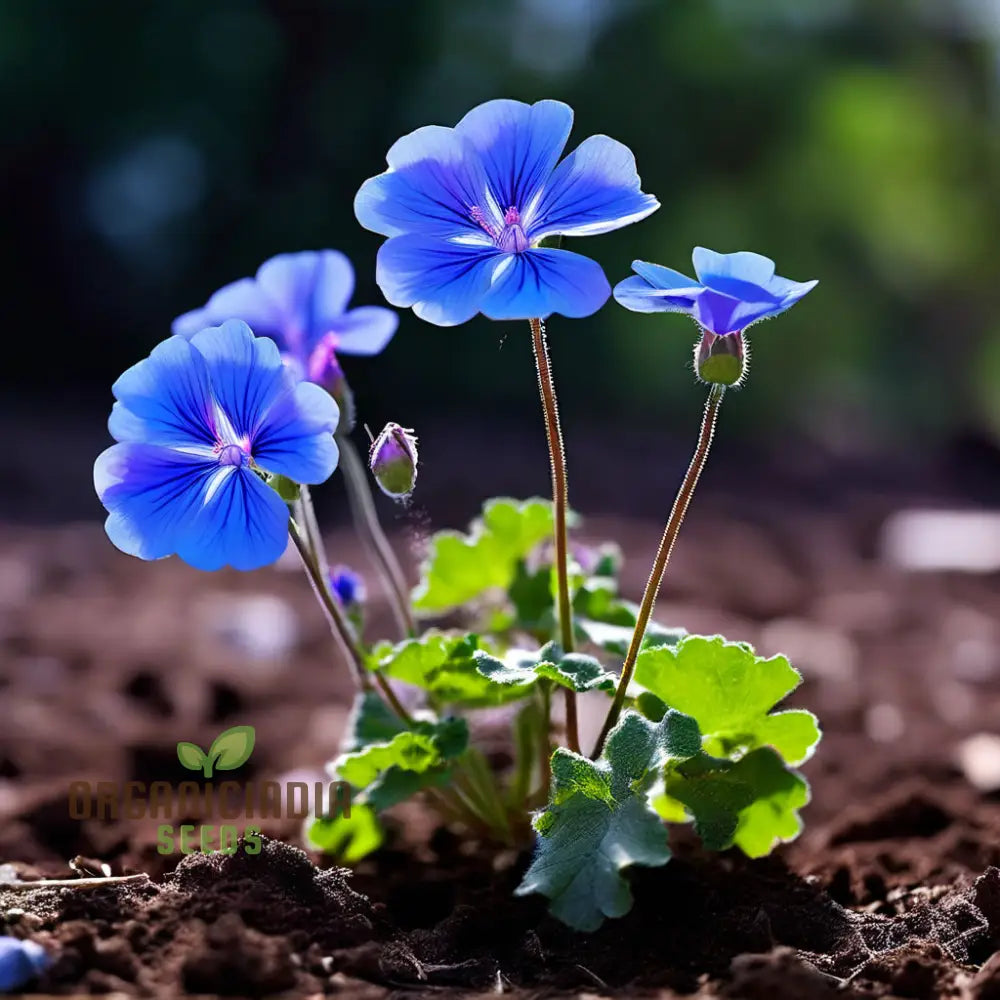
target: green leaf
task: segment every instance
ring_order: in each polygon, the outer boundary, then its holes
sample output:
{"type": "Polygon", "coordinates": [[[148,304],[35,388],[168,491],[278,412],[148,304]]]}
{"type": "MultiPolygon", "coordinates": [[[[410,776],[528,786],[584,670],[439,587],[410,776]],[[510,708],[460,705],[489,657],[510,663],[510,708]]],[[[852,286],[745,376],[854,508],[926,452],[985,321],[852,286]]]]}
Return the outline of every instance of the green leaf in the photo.
{"type": "Polygon", "coordinates": [[[306,823],[306,837],[311,846],[328,854],[347,864],[355,863],[381,846],[384,836],[373,808],[363,803],[352,803],[349,816],[317,817],[306,823]]]}
{"type": "Polygon", "coordinates": [[[209,750],[208,755],[217,770],[234,770],[243,765],[251,756],[255,742],[255,731],[253,726],[245,725],[239,725],[226,730],[220,734],[213,742],[209,750]]]}
{"type": "Polygon", "coordinates": [[[431,737],[417,732],[407,731],[398,734],[385,744],[372,744],[361,750],[341,756],[335,765],[338,776],[355,787],[362,789],[373,783],[382,773],[393,767],[417,773],[423,772],[439,763],[442,759],[431,737]]]}
{"type": "Polygon", "coordinates": [[[177,745],[177,752],[180,763],[187,769],[195,771],[201,771],[203,767],[203,763],[208,757],[199,746],[190,742],[179,742],[177,745]]]}
{"type": "Polygon", "coordinates": [[[551,642],[535,653],[522,650],[510,650],[502,661],[486,655],[477,658],[476,662],[478,671],[495,683],[510,686],[526,686],[534,684],[540,679],[548,679],[563,687],[579,692],[593,690],[614,691],[618,679],[613,674],[606,672],[600,662],[592,656],[579,653],[565,654],[557,643],[551,642]]]}
{"type": "Polygon", "coordinates": [[[799,685],[802,678],[783,655],[767,659],[757,656],[749,644],[727,642],[721,637],[686,636],[673,648],[663,646],[642,651],[637,659],[634,681],[672,707],[696,718],[705,738],[705,752],[721,758],[748,752],[763,746],[773,746],[789,764],[799,764],[809,757],[820,737],[816,717],[804,710],[791,710],[770,714],[771,708],[799,685]]]}
{"type": "Polygon", "coordinates": [[[430,631],[418,639],[406,640],[396,645],[382,644],[373,652],[373,664],[389,677],[415,685],[428,692],[432,704],[437,707],[459,704],[470,708],[495,706],[524,697],[528,689],[522,686],[499,683],[480,671],[479,666],[490,658],[490,653],[481,649],[479,637],[474,634],[452,634],[430,631]]]}
{"type": "Polygon", "coordinates": [[[469,534],[447,531],[436,533],[431,539],[429,553],[421,568],[420,581],[413,594],[414,609],[423,612],[440,613],[462,605],[493,589],[506,590],[514,579],[517,563],[554,532],[552,502],[538,498],[522,501],[498,497],[484,504],[482,517],[473,522],[469,534]]]}
{"type": "Polygon", "coordinates": [[[630,910],[632,897],[621,870],[633,864],[660,866],[671,858],[663,825],[647,801],[647,786],[660,768],[700,753],[701,737],[694,720],[671,709],[657,725],[630,711],[625,712],[607,740],[605,751],[596,763],[562,748],[552,756],[552,796],[549,806],[535,818],[535,827],[540,835],[537,853],[516,893],[521,895],[536,892],[549,896],[551,913],[578,931],[595,931],[606,917],[618,917],[630,910]]]}
{"type": "MultiPolygon", "coordinates": [[[[617,596],[617,586],[614,580],[603,578],[593,578],[576,592],[574,599],[574,614],[576,631],[581,640],[590,642],[620,656],[625,656],[638,618],[638,606],[617,596]]],[[[676,644],[686,633],[683,628],[669,628],[651,621],[646,628],[642,648],[676,644]]]]}
{"type": "MultiPolygon", "coordinates": [[[[668,799],[681,803],[694,819],[696,830],[708,850],[723,850],[735,844],[751,857],[764,857],[779,843],[790,841],[798,835],[803,825],[797,811],[809,802],[809,786],[801,775],[785,766],[778,754],[767,746],[753,751],[735,763],[702,755],[668,771],[666,790],[668,799]]],[[[662,816],[666,801],[656,804],[662,816]]]]}
{"type": "Polygon", "coordinates": [[[359,692],[355,697],[342,742],[342,751],[347,752],[357,751],[373,743],[386,743],[398,734],[406,730],[406,726],[378,694],[373,691],[359,692]]]}

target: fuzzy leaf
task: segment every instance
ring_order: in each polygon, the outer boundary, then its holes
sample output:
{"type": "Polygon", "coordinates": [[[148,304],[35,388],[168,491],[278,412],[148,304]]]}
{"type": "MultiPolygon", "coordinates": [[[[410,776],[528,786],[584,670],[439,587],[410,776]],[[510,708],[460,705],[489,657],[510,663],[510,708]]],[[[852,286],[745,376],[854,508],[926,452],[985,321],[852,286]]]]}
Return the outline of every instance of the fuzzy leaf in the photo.
{"type": "Polygon", "coordinates": [[[536,653],[520,650],[510,650],[503,661],[485,655],[477,659],[477,670],[495,683],[512,686],[536,684],[539,679],[548,679],[563,687],[580,692],[592,690],[614,691],[617,682],[615,675],[606,672],[600,662],[592,656],[579,653],[565,654],[557,643],[551,642],[536,653]]]}
{"type": "Polygon", "coordinates": [[[686,636],[674,648],[664,646],[641,651],[636,662],[635,681],[670,706],[696,718],[705,738],[705,752],[714,756],[727,757],[771,745],[791,765],[807,760],[820,737],[816,717],[801,709],[769,714],[773,707],[800,684],[801,677],[784,656],[760,658],[748,644],[727,642],[721,637],[686,636]]]}
{"type": "Polygon", "coordinates": [[[468,707],[496,706],[523,697],[527,692],[527,687],[496,682],[480,671],[480,665],[491,658],[489,653],[481,649],[479,639],[475,634],[453,634],[431,631],[420,638],[407,640],[395,645],[382,644],[373,652],[373,663],[388,676],[422,688],[429,693],[432,704],[439,706],[458,704],[468,707]]]}
{"type": "MultiPolygon", "coordinates": [[[[620,656],[624,656],[630,643],[638,615],[638,606],[618,597],[615,581],[604,578],[593,578],[578,590],[574,598],[574,614],[576,631],[581,640],[590,642],[620,656]]],[[[665,645],[675,645],[686,632],[681,628],[669,628],[654,622],[649,622],[643,640],[643,648],[665,645]]]]}
{"type": "Polygon", "coordinates": [[[467,746],[468,730],[464,720],[453,718],[434,723],[420,721],[411,729],[398,733],[385,743],[372,743],[359,750],[341,755],[331,767],[339,777],[359,789],[365,789],[391,769],[421,774],[462,753],[467,746]]]}
{"type": "Polygon", "coordinates": [[[344,752],[356,751],[374,743],[386,743],[398,734],[406,730],[406,726],[377,693],[372,690],[356,694],[341,746],[344,752]]]}
{"type": "Polygon", "coordinates": [[[665,830],[647,801],[646,785],[656,770],[699,753],[701,740],[695,720],[670,710],[657,725],[630,711],[624,715],[609,736],[603,755],[595,762],[561,748],[552,756],[553,782],[551,803],[534,821],[540,835],[536,855],[516,893],[539,892],[551,898],[550,911],[567,925],[582,931],[595,931],[606,917],[619,917],[631,909],[631,890],[620,872],[631,864],[659,866],[670,859],[665,830]]]}
{"type": "MultiPolygon", "coordinates": [[[[797,811],[809,802],[809,786],[799,773],[786,767],[777,753],[767,746],[753,751],[735,763],[702,755],[668,771],[666,790],[669,800],[681,803],[694,819],[696,830],[708,850],[723,850],[735,844],[751,857],[764,857],[779,843],[793,840],[800,832],[802,824],[797,811]]],[[[661,814],[669,802],[659,802],[656,807],[661,814]]]]}
{"type": "Polygon", "coordinates": [[[473,522],[469,534],[443,530],[432,537],[428,556],[421,568],[421,580],[413,594],[414,609],[423,612],[440,613],[462,605],[494,588],[506,591],[514,578],[518,562],[553,533],[553,515],[551,502],[538,498],[522,501],[498,497],[484,504],[482,517],[473,522]]]}

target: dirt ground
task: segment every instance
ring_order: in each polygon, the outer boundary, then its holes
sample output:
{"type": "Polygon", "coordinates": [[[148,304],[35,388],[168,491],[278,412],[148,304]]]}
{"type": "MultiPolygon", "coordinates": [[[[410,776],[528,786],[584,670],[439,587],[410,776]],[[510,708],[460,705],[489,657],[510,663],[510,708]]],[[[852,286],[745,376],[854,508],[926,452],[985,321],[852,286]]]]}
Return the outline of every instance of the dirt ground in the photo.
{"type": "MultiPolygon", "coordinates": [[[[674,834],[675,860],[661,870],[633,870],[634,911],[590,936],[575,935],[546,916],[544,900],[511,897],[528,857],[490,851],[432,823],[418,807],[401,809],[386,848],[349,873],[300,853],[297,823],[263,823],[268,839],[260,855],[165,857],[156,852],[156,820],[75,821],[66,807],[69,781],[184,781],[175,748],[180,739],[206,745],[227,725],[255,725],[257,746],[240,778],[313,778],[335,752],[350,700],[350,682],[295,564],[256,574],[200,574],[174,560],[146,565],[114,552],[98,525],[0,531],[0,858],[24,878],[71,875],[66,861],[77,856],[108,862],[116,873],[147,872],[150,881],[83,890],[0,891],[0,929],[58,949],[59,959],[35,988],[44,993],[386,996],[614,994],[789,1000],[824,996],[1000,999],[1000,750],[990,737],[1000,736],[1000,582],[996,574],[906,572],[879,558],[879,528],[901,497],[856,498],[845,510],[767,507],[708,496],[682,534],[656,615],[665,623],[752,642],[765,654],[785,652],[806,678],[791,702],[817,712],[826,737],[804,770],[813,787],[803,837],[762,861],[703,854],[685,828],[674,834]]],[[[626,556],[625,592],[638,596],[659,531],[656,521],[595,518],[584,523],[584,539],[619,538],[626,556]]],[[[334,561],[365,565],[345,533],[329,538],[334,561]]],[[[374,627],[392,625],[372,582],[374,627]]],[[[584,706],[585,722],[596,725],[596,707],[584,706]]]]}

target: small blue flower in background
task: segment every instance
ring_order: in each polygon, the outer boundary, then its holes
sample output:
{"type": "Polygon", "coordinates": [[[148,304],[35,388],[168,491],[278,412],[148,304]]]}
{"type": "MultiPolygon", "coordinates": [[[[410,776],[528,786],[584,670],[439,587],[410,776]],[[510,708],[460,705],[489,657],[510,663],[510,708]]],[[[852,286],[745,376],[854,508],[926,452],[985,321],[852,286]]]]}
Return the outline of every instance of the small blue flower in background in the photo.
{"type": "Polygon", "coordinates": [[[373,355],[382,351],[397,330],[398,318],[394,311],[376,305],[347,309],[354,290],[354,271],[345,254],[332,250],[277,255],[261,265],[254,278],[244,278],[220,288],[203,308],[184,314],[173,322],[172,333],[188,338],[206,327],[234,318],[244,320],[257,335],[271,337],[302,377],[327,386],[341,375],[335,352],[350,355],[373,355]]]}
{"type": "Polygon", "coordinates": [[[391,305],[413,308],[418,317],[443,327],[463,323],[479,312],[494,320],[544,318],[553,313],[579,318],[594,313],[606,302],[611,289],[598,263],[566,250],[539,247],[544,237],[595,235],[641,220],[660,206],[655,197],[642,193],[633,154],[622,144],[602,135],[592,136],[559,163],[574,120],[569,106],[551,99],[531,105],[511,100],[494,100],[474,108],[453,128],[425,126],[396,141],[387,154],[389,170],[365,182],[355,198],[355,213],[363,227],[390,238],[378,251],[377,282],[391,305]]]}
{"type": "Polygon", "coordinates": [[[0,993],[11,993],[19,989],[46,969],[51,962],[51,958],[40,945],[32,941],[16,939],[12,937],[0,936],[0,993]]]}
{"type": "Polygon", "coordinates": [[[344,566],[336,566],[330,572],[331,590],[342,608],[350,608],[364,602],[366,597],[366,591],[362,578],[348,567],[344,566]]]}
{"type": "Polygon", "coordinates": [[[148,357],[125,372],[113,386],[116,401],[108,423],[117,443],[98,457],[94,469],[95,489],[109,513],[105,526],[110,539],[120,550],[143,559],[156,559],[175,554],[198,569],[213,570],[229,565],[245,571],[275,562],[286,549],[289,514],[284,500],[262,479],[261,470],[308,484],[324,482],[336,468],[339,452],[332,436],[338,424],[338,406],[321,387],[302,380],[284,363],[273,340],[254,336],[244,321],[231,320],[186,338],[174,336],[157,346],[148,357]]]}
{"type": "Polygon", "coordinates": [[[666,267],[640,261],[633,262],[633,269],[639,276],[626,278],[616,286],[614,294],[617,301],[628,309],[639,312],[682,312],[693,316],[705,331],[720,336],[741,332],[757,321],[778,315],[792,306],[817,285],[817,280],[800,283],[776,276],[774,261],[753,252],[720,253],[697,246],[693,252],[693,260],[697,281],[666,267]]]}

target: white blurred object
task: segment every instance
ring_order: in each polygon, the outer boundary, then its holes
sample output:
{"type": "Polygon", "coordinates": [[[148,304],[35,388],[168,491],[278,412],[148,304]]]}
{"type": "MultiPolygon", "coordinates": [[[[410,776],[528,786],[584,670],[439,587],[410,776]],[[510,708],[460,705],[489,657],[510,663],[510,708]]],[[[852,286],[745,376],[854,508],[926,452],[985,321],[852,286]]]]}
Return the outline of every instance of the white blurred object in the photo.
{"type": "Polygon", "coordinates": [[[278,660],[293,651],[300,639],[299,621],[295,610],[286,600],[271,594],[231,595],[218,594],[206,600],[204,614],[211,633],[219,640],[255,661],[278,660]]]}
{"type": "Polygon", "coordinates": [[[1000,736],[988,733],[978,733],[966,739],[959,745],[957,753],[960,765],[968,781],[980,791],[991,792],[1000,789],[1000,736]]]}
{"type": "Polygon", "coordinates": [[[865,728],[868,735],[871,740],[882,743],[894,742],[902,736],[905,730],[905,725],[902,713],[897,706],[887,703],[878,703],[870,707],[865,714],[865,728]]]}
{"type": "Polygon", "coordinates": [[[883,560],[902,569],[918,571],[934,571],[953,570],[975,573],[988,573],[1000,570],[1000,513],[984,511],[906,510],[893,514],[883,526],[880,549],[883,560]]]}

